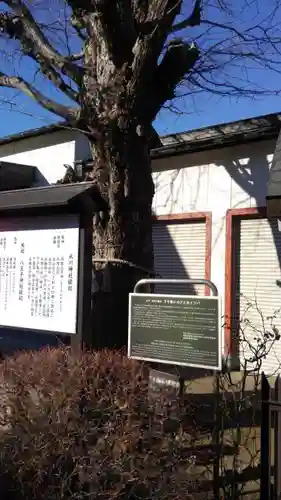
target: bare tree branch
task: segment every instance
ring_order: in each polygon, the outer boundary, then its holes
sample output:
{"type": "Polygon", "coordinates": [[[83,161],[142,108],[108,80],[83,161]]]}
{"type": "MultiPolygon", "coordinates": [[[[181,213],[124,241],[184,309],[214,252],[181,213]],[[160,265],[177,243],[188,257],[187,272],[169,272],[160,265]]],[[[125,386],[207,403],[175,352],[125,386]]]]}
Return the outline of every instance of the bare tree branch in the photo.
{"type": "Polygon", "coordinates": [[[10,76],[3,74],[5,73],[0,72],[0,86],[4,87],[17,89],[23,92],[30,97],[35,100],[44,108],[49,111],[62,117],[71,123],[75,123],[79,116],[79,109],[73,108],[68,107],[60,104],[53,100],[45,96],[38,90],[34,86],[30,84],[22,78],[14,76],[10,76]]]}
{"type": "Polygon", "coordinates": [[[202,10],[201,6],[202,0],[195,0],[195,4],[192,12],[190,16],[181,22],[174,25],[169,29],[169,33],[173,33],[178,32],[189,27],[199,26],[201,22],[201,10],[202,10]]]}
{"type": "MultiPolygon", "coordinates": [[[[133,49],[134,55],[134,60],[132,66],[132,75],[131,80],[128,86],[128,97],[132,104],[131,111],[133,116],[138,116],[138,114],[143,107],[143,102],[149,102],[151,97],[150,93],[153,82],[152,78],[158,65],[158,61],[164,46],[169,27],[172,25],[176,17],[180,12],[182,2],[178,0],[156,0],[148,3],[147,14],[145,21],[140,27],[140,32],[133,49]]],[[[153,111],[150,115],[154,115],[153,111]]]]}
{"type": "Polygon", "coordinates": [[[83,59],[84,57],[84,51],[82,51],[76,54],[71,55],[69,58],[69,60],[74,61],[78,61],[83,59]]]}
{"type": "Polygon", "coordinates": [[[73,101],[77,102],[78,98],[78,93],[73,90],[68,84],[66,84],[59,72],[52,66],[52,60],[47,59],[40,50],[34,43],[31,36],[30,39],[25,30],[22,20],[6,12],[0,14],[0,33],[5,34],[11,38],[19,40],[23,47],[23,52],[34,60],[39,66],[42,73],[60,90],[73,101]]]}
{"type": "Polygon", "coordinates": [[[176,89],[178,85],[184,78],[188,72],[192,69],[199,58],[200,54],[198,48],[195,44],[190,44],[175,40],[170,43],[165,54],[161,62],[157,67],[153,79],[153,85],[150,90],[151,94],[151,97],[149,105],[149,111],[145,109],[145,117],[150,123],[154,120],[159,110],[164,104],[167,101],[172,100],[175,96],[176,89]]]}
{"type": "Polygon", "coordinates": [[[64,74],[68,76],[78,83],[79,83],[81,76],[81,68],[71,62],[56,51],[51,45],[39,27],[31,13],[25,4],[20,0],[5,0],[5,3],[12,9],[15,14],[14,16],[8,13],[1,13],[1,31],[6,32],[9,36],[18,40],[23,44],[23,48],[30,54],[32,53],[33,57],[39,60],[44,59],[46,64],[50,66],[54,66],[64,74]]]}
{"type": "Polygon", "coordinates": [[[80,104],[84,114],[83,126],[86,132],[99,130],[99,138],[105,125],[109,130],[114,126],[125,128],[131,124],[149,131],[148,122],[153,120],[161,107],[175,97],[191,96],[206,91],[215,95],[246,96],[274,94],[274,90],[259,88],[257,82],[250,81],[251,65],[271,71],[280,72],[281,38],[279,34],[278,13],[279,5],[277,0],[269,0],[268,9],[261,14],[258,0],[253,4],[245,0],[238,7],[225,0],[192,0],[190,15],[184,12],[188,3],[181,0],[95,0],[89,3],[85,0],[67,0],[66,16],[63,21],[44,19],[44,24],[35,22],[37,4],[24,4],[24,0],[3,0],[13,12],[1,12],[0,17],[0,31],[21,43],[21,50],[38,63],[41,73],[72,100],[80,104]],[[72,55],[73,44],[69,43],[67,31],[71,25],[83,36],[72,55]],[[185,30],[182,39],[171,45],[169,35],[185,30]],[[68,56],[62,56],[61,42],[55,43],[65,35],[68,56]],[[249,21],[249,8],[253,16],[246,26],[240,23],[240,15],[246,15],[249,21]],[[72,69],[79,71],[78,81],[72,77],[72,69]],[[76,82],[76,89],[72,88],[69,76],[76,82]],[[180,13],[183,21],[173,24],[180,13]],[[191,28],[195,26],[200,26],[195,31],[191,28]],[[61,37],[56,33],[61,29],[61,37]]]}

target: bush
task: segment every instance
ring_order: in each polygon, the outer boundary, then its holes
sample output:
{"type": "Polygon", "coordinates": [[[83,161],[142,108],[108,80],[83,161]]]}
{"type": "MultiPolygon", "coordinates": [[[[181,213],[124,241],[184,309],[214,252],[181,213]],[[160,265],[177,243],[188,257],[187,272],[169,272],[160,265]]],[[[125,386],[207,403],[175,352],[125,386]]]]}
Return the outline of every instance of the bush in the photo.
{"type": "Polygon", "coordinates": [[[148,397],[147,374],[143,364],[129,360],[119,352],[101,351],[90,353],[74,353],[71,349],[61,348],[20,354],[3,362],[0,368],[3,391],[0,406],[3,421],[0,445],[1,499],[74,499],[121,500],[147,498],[188,499],[190,457],[186,449],[188,442],[187,434],[182,430],[179,405],[168,395],[160,397],[157,405],[148,397]]]}

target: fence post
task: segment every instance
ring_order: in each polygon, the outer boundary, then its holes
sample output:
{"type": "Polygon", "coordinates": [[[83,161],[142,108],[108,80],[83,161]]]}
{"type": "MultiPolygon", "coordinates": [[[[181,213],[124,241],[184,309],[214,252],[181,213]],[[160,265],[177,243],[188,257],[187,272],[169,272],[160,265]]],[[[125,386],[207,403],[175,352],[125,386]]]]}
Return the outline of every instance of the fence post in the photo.
{"type": "MultiPolygon", "coordinates": [[[[281,496],[281,411],[275,411],[274,428],[274,489],[275,493],[274,497],[276,500],[280,500],[281,496]]],[[[281,404],[281,379],[279,375],[278,375],[275,382],[274,392],[275,394],[275,401],[281,404]]]]}
{"type": "Polygon", "coordinates": [[[270,399],[270,393],[271,391],[269,383],[264,373],[262,373],[261,378],[261,435],[260,440],[261,440],[260,463],[260,500],[271,500],[271,441],[270,437],[271,431],[271,422],[270,399]]]}

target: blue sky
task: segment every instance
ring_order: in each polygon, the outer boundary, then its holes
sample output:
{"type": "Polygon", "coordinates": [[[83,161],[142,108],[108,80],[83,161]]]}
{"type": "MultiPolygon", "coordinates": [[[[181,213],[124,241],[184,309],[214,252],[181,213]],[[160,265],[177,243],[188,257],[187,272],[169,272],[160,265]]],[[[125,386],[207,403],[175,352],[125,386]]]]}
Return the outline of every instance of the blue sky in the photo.
{"type": "MultiPolygon", "coordinates": [[[[264,114],[281,111],[281,70],[278,66],[281,61],[281,54],[279,60],[274,58],[275,64],[274,71],[255,61],[238,60],[235,65],[229,64],[221,75],[217,70],[212,78],[212,88],[215,88],[215,82],[233,81],[247,88],[247,98],[216,95],[209,91],[203,91],[199,94],[193,92],[194,86],[187,85],[190,95],[176,102],[180,112],[175,113],[164,109],[159,114],[154,126],[161,135],[179,131],[192,129],[264,114]],[[252,97],[250,90],[256,86],[261,92],[264,88],[268,93],[252,97]]],[[[41,107],[27,97],[15,91],[0,88],[0,137],[53,123],[61,119],[44,111],[41,107]]],[[[244,31],[264,20],[276,0],[256,0],[257,9],[252,2],[247,2],[252,6],[241,12],[246,0],[237,0],[228,4],[235,3],[235,12],[230,14],[218,11],[215,7],[217,0],[214,0],[206,15],[212,21],[223,23],[232,26],[234,16],[237,22],[237,27],[244,31]]],[[[207,33],[208,26],[205,24],[199,28],[182,32],[180,34],[190,41],[196,39],[201,50],[207,50],[210,46],[210,40],[214,43],[218,40],[223,39],[225,32],[217,29],[207,33]]],[[[1,62],[0,69],[10,74],[17,68],[17,73],[32,82],[34,78],[35,66],[28,58],[21,59],[15,64],[14,57],[6,57],[4,63],[0,53],[1,62]]],[[[64,98],[58,95],[57,91],[37,75],[36,83],[41,90],[61,102],[65,102],[64,98]]],[[[280,26],[281,22],[280,9],[275,14],[274,18],[266,21],[267,25],[274,23],[274,28],[270,33],[281,38],[280,26]]],[[[2,41],[0,49],[7,52],[7,44],[2,41]]],[[[186,0],[185,7],[185,14],[190,3],[186,0]]],[[[40,15],[45,19],[46,14],[42,10],[40,15]]],[[[272,55],[269,51],[267,55],[272,59],[272,55]]]]}
{"type": "MultiPolygon", "coordinates": [[[[237,101],[226,98],[218,99],[214,96],[206,95],[200,98],[197,109],[191,114],[185,114],[178,116],[172,112],[161,111],[155,123],[155,127],[160,135],[164,135],[181,131],[204,127],[226,122],[238,120],[254,116],[277,112],[281,112],[281,96],[260,98],[257,102],[250,99],[241,99],[237,101]]],[[[280,79],[280,89],[281,87],[281,77],[280,79]]],[[[263,77],[266,79],[266,75],[263,77]]]]}

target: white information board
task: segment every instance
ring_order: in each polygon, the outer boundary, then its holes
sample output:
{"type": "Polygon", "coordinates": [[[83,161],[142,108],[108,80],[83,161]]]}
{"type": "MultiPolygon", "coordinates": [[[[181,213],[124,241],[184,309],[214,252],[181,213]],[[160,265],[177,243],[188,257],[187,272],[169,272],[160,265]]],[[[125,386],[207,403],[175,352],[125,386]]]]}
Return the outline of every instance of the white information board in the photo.
{"type": "Polygon", "coordinates": [[[78,286],[79,219],[77,215],[65,215],[41,216],[29,218],[0,220],[0,326],[31,329],[70,334],[76,334],[77,295],[78,286]]]}

